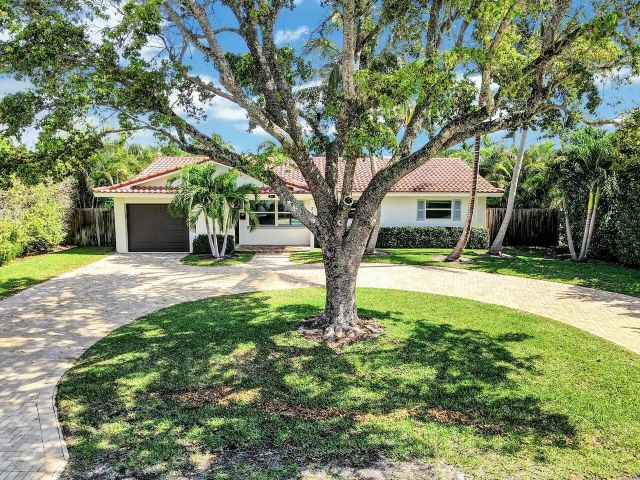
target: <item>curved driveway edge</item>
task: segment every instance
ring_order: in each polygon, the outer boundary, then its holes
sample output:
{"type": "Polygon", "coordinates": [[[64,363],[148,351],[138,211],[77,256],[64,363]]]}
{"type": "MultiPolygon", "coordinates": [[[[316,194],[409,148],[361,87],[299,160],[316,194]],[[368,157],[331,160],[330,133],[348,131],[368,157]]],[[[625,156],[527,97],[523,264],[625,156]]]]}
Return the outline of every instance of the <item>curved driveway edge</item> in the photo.
{"type": "MultiPolygon", "coordinates": [[[[112,330],[141,316],[171,305],[214,295],[324,285],[324,273],[319,265],[298,265],[290,263],[287,255],[256,255],[250,263],[228,267],[196,267],[179,264],[180,254],[129,254],[112,256],[38,285],[0,301],[0,479],[58,478],[66,463],[66,450],[59,431],[55,411],[55,387],[62,375],[84,351],[112,330]]],[[[640,298],[551,282],[458,269],[366,263],[361,266],[358,281],[359,286],[401,289],[457,296],[510,307],[549,317],[591,332],[640,354],[640,298]]]]}

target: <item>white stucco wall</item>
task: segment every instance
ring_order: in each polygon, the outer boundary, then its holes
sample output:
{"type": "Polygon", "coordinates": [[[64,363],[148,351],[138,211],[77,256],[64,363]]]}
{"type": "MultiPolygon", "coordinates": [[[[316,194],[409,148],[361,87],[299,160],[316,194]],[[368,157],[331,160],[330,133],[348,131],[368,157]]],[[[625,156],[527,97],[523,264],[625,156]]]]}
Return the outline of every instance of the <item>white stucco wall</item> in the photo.
{"type": "MultiPolygon", "coordinates": [[[[415,226],[435,226],[462,227],[466,218],[469,206],[469,195],[441,195],[437,196],[421,195],[389,195],[382,201],[381,214],[381,226],[386,227],[415,226]],[[423,221],[417,221],[417,203],[419,199],[432,200],[461,200],[461,214],[460,221],[455,221],[448,219],[427,219],[423,221]]],[[[486,197],[478,197],[474,209],[473,226],[485,226],[486,222],[486,197]]]]}
{"type": "MultiPolygon", "coordinates": [[[[430,196],[426,195],[388,195],[382,203],[381,222],[382,227],[417,226],[462,226],[467,214],[469,203],[469,196],[451,195],[430,196]],[[461,221],[454,221],[447,219],[428,219],[424,221],[417,221],[417,203],[418,199],[437,200],[461,200],[461,221]]],[[[248,226],[248,219],[240,220],[238,245],[277,245],[310,246],[313,237],[305,227],[271,226],[262,226],[251,232],[248,226]]],[[[126,205],[131,203],[166,204],[170,203],[173,195],[161,194],[155,195],[141,194],[137,196],[114,197],[114,212],[116,232],[116,251],[121,252],[128,252],[128,242],[126,218],[126,205]]],[[[477,200],[473,221],[473,226],[486,226],[486,197],[480,196],[477,200]]],[[[189,244],[191,249],[194,236],[206,233],[204,217],[200,216],[195,231],[189,231],[189,244]]],[[[305,199],[305,206],[313,211],[313,202],[309,199],[305,199]]],[[[235,231],[230,229],[229,234],[234,235],[235,231]]]]}
{"type": "MultiPolygon", "coordinates": [[[[461,227],[466,217],[469,205],[469,194],[395,194],[391,193],[382,202],[381,225],[385,227],[416,226],[444,226],[461,227]],[[417,203],[419,199],[430,200],[461,200],[461,216],[459,222],[448,219],[427,219],[423,221],[417,221],[417,203]]],[[[312,235],[305,227],[277,226],[262,226],[251,232],[248,227],[248,219],[240,220],[238,245],[287,245],[306,246],[313,245],[312,235]]],[[[114,210],[116,233],[116,250],[120,252],[128,252],[126,205],[131,203],[166,204],[171,202],[173,195],[163,194],[133,194],[125,196],[114,195],[114,210]]],[[[486,226],[486,196],[478,196],[473,221],[473,226],[486,226]]],[[[206,234],[204,218],[200,216],[195,231],[190,231],[189,238],[190,250],[195,235],[206,234]]],[[[165,186],[170,175],[166,175],[139,184],[146,186],[165,186]]],[[[260,182],[246,175],[241,175],[239,183],[253,183],[261,187],[260,182]]],[[[304,200],[306,208],[314,212],[313,202],[309,195],[299,197],[304,200]]],[[[226,170],[230,167],[218,164],[219,170],[226,170]]],[[[229,233],[234,236],[235,231],[231,229],[229,233]]],[[[260,198],[268,199],[264,195],[260,198]]]]}

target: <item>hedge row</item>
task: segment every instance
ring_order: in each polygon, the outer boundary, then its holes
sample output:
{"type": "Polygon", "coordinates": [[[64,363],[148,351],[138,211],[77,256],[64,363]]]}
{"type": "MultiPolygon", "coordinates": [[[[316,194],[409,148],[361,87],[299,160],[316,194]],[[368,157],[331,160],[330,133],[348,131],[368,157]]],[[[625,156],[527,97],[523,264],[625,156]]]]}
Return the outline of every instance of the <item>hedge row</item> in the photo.
{"type": "MultiPolygon", "coordinates": [[[[211,254],[211,249],[206,234],[200,234],[194,238],[193,243],[193,254],[211,254]]],[[[235,248],[235,240],[234,236],[228,235],[227,240],[227,245],[225,254],[228,255],[234,252],[235,248]]],[[[221,249],[224,239],[224,235],[217,235],[218,248],[221,249]]]]}
{"type": "MultiPolygon", "coordinates": [[[[462,227],[381,227],[377,244],[377,248],[450,248],[454,247],[459,239],[462,232],[462,227]]],[[[489,230],[484,227],[473,227],[471,233],[467,248],[476,249],[489,248],[489,230]]]]}

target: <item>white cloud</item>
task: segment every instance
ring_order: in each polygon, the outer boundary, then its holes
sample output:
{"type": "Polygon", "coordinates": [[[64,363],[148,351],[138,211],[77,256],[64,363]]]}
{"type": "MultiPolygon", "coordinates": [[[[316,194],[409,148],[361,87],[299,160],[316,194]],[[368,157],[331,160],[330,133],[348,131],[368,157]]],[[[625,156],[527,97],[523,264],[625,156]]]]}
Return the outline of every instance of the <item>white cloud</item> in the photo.
{"type": "Polygon", "coordinates": [[[246,111],[241,107],[230,101],[221,97],[216,97],[208,104],[208,112],[211,117],[228,121],[246,121],[247,117],[246,111]]]}
{"type": "MultiPolygon", "coordinates": [[[[197,92],[193,92],[191,99],[193,105],[199,109],[203,110],[206,115],[212,118],[233,122],[246,122],[247,118],[246,111],[238,105],[222,97],[218,96],[208,99],[203,99],[197,92]]],[[[196,74],[202,81],[215,85],[216,87],[224,90],[224,88],[220,85],[211,77],[205,74],[196,74]]],[[[185,108],[180,105],[176,105],[175,108],[178,113],[182,115],[186,114],[185,108]]],[[[171,98],[172,104],[176,104],[177,96],[171,98]]]]}
{"type": "Polygon", "coordinates": [[[10,77],[0,77],[0,98],[8,94],[12,94],[29,88],[33,86],[31,82],[27,80],[18,80],[14,78],[10,77]]]}
{"type": "Polygon", "coordinates": [[[253,135],[265,137],[270,137],[270,134],[265,131],[261,126],[257,126],[250,132],[248,131],[249,125],[248,121],[243,123],[236,123],[235,125],[236,129],[242,131],[247,132],[253,135]]]}
{"type": "Polygon", "coordinates": [[[126,141],[130,144],[153,145],[158,143],[158,138],[156,138],[153,132],[149,130],[141,130],[133,133],[126,141]]]}
{"type": "Polygon", "coordinates": [[[614,69],[607,75],[600,75],[596,77],[596,84],[597,84],[603,87],[607,87],[616,84],[640,84],[640,75],[632,75],[631,71],[629,67],[622,67],[620,68],[614,69]]]}
{"type": "Polygon", "coordinates": [[[309,27],[305,26],[300,26],[295,29],[290,29],[278,30],[275,35],[275,43],[280,44],[297,40],[301,37],[310,33],[309,27]]]}
{"type": "Polygon", "coordinates": [[[118,25],[121,21],[123,16],[119,9],[114,4],[107,4],[102,12],[107,18],[101,18],[95,17],[92,19],[87,19],[87,31],[90,41],[94,43],[100,43],[104,32],[118,25]]]}
{"type": "Polygon", "coordinates": [[[148,42],[145,46],[141,48],[140,53],[143,60],[150,62],[157,58],[161,58],[166,56],[166,52],[164,52],[165,46],[161,39],[155,36],[150,37],[148,42]]]}
{"type": "Polygon", "coordinates": [[[323,83],[322,79],[315,79],[309,81],[293,87],[293,90],[296,91],[304,90],[310,88],[321,86],[323,83]]]}

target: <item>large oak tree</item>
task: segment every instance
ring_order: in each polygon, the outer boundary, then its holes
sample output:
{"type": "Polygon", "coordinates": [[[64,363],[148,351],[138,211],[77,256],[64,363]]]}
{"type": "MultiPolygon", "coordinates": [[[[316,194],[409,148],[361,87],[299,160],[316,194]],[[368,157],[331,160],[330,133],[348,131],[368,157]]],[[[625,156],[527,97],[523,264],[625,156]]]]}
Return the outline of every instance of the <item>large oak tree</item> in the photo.
{"type": "Polygon", "coordinates": [[[282,202],[314,235],[323,252],[327,286],[326,309],[319,320],[340,334],[357,324],[355,284],[360,261],[384,195],[400,179],[443,150],[471,137],[539,122],[563,126],[580,119],[578,112],[594,112],[600,101],[598,79],[609,74],[627,75],[637,72],[639,10],[634,0],[575,2],[568,0],[340,0],[323,2],[324,14],[304,51],[276,43],[276,23],[284,11],[298,8],[292,0],[129,0],[110,5],[119,15],[118,24],[101,35],[91,31],[92,19],[102,19],[106,6],[98,0],[2,0],[1,68],[5,71],[31,80],[30,90],[3,98],[0,108],[6,135],[16,135],[35,122],[41,130],[41,142],[57,144],[77,134],[80,118],[108,112],[116,130],[150,129],[191,153],[205,154],[264,180],[273,188],[282,202]],[[274,140],[253,154],[236,153],[200,127],[205,111],[202,106],[219,96],[245,109],[252,128],[262,127],[274,140]],[[359,199],[353,219],[349,221],[355,164],[364,157],[387,152],[392,160],[379,169],[359,199]],[[285,160],[296,165],[304,177],[315,202],[314,212],[303,207],[269,166],[285,160]],[[163,54],[150,58],[143,54],[149,42],[161,42],[163,54]],[[321,169],[312,159],[311,153],[326,157],[321,169]]]}

